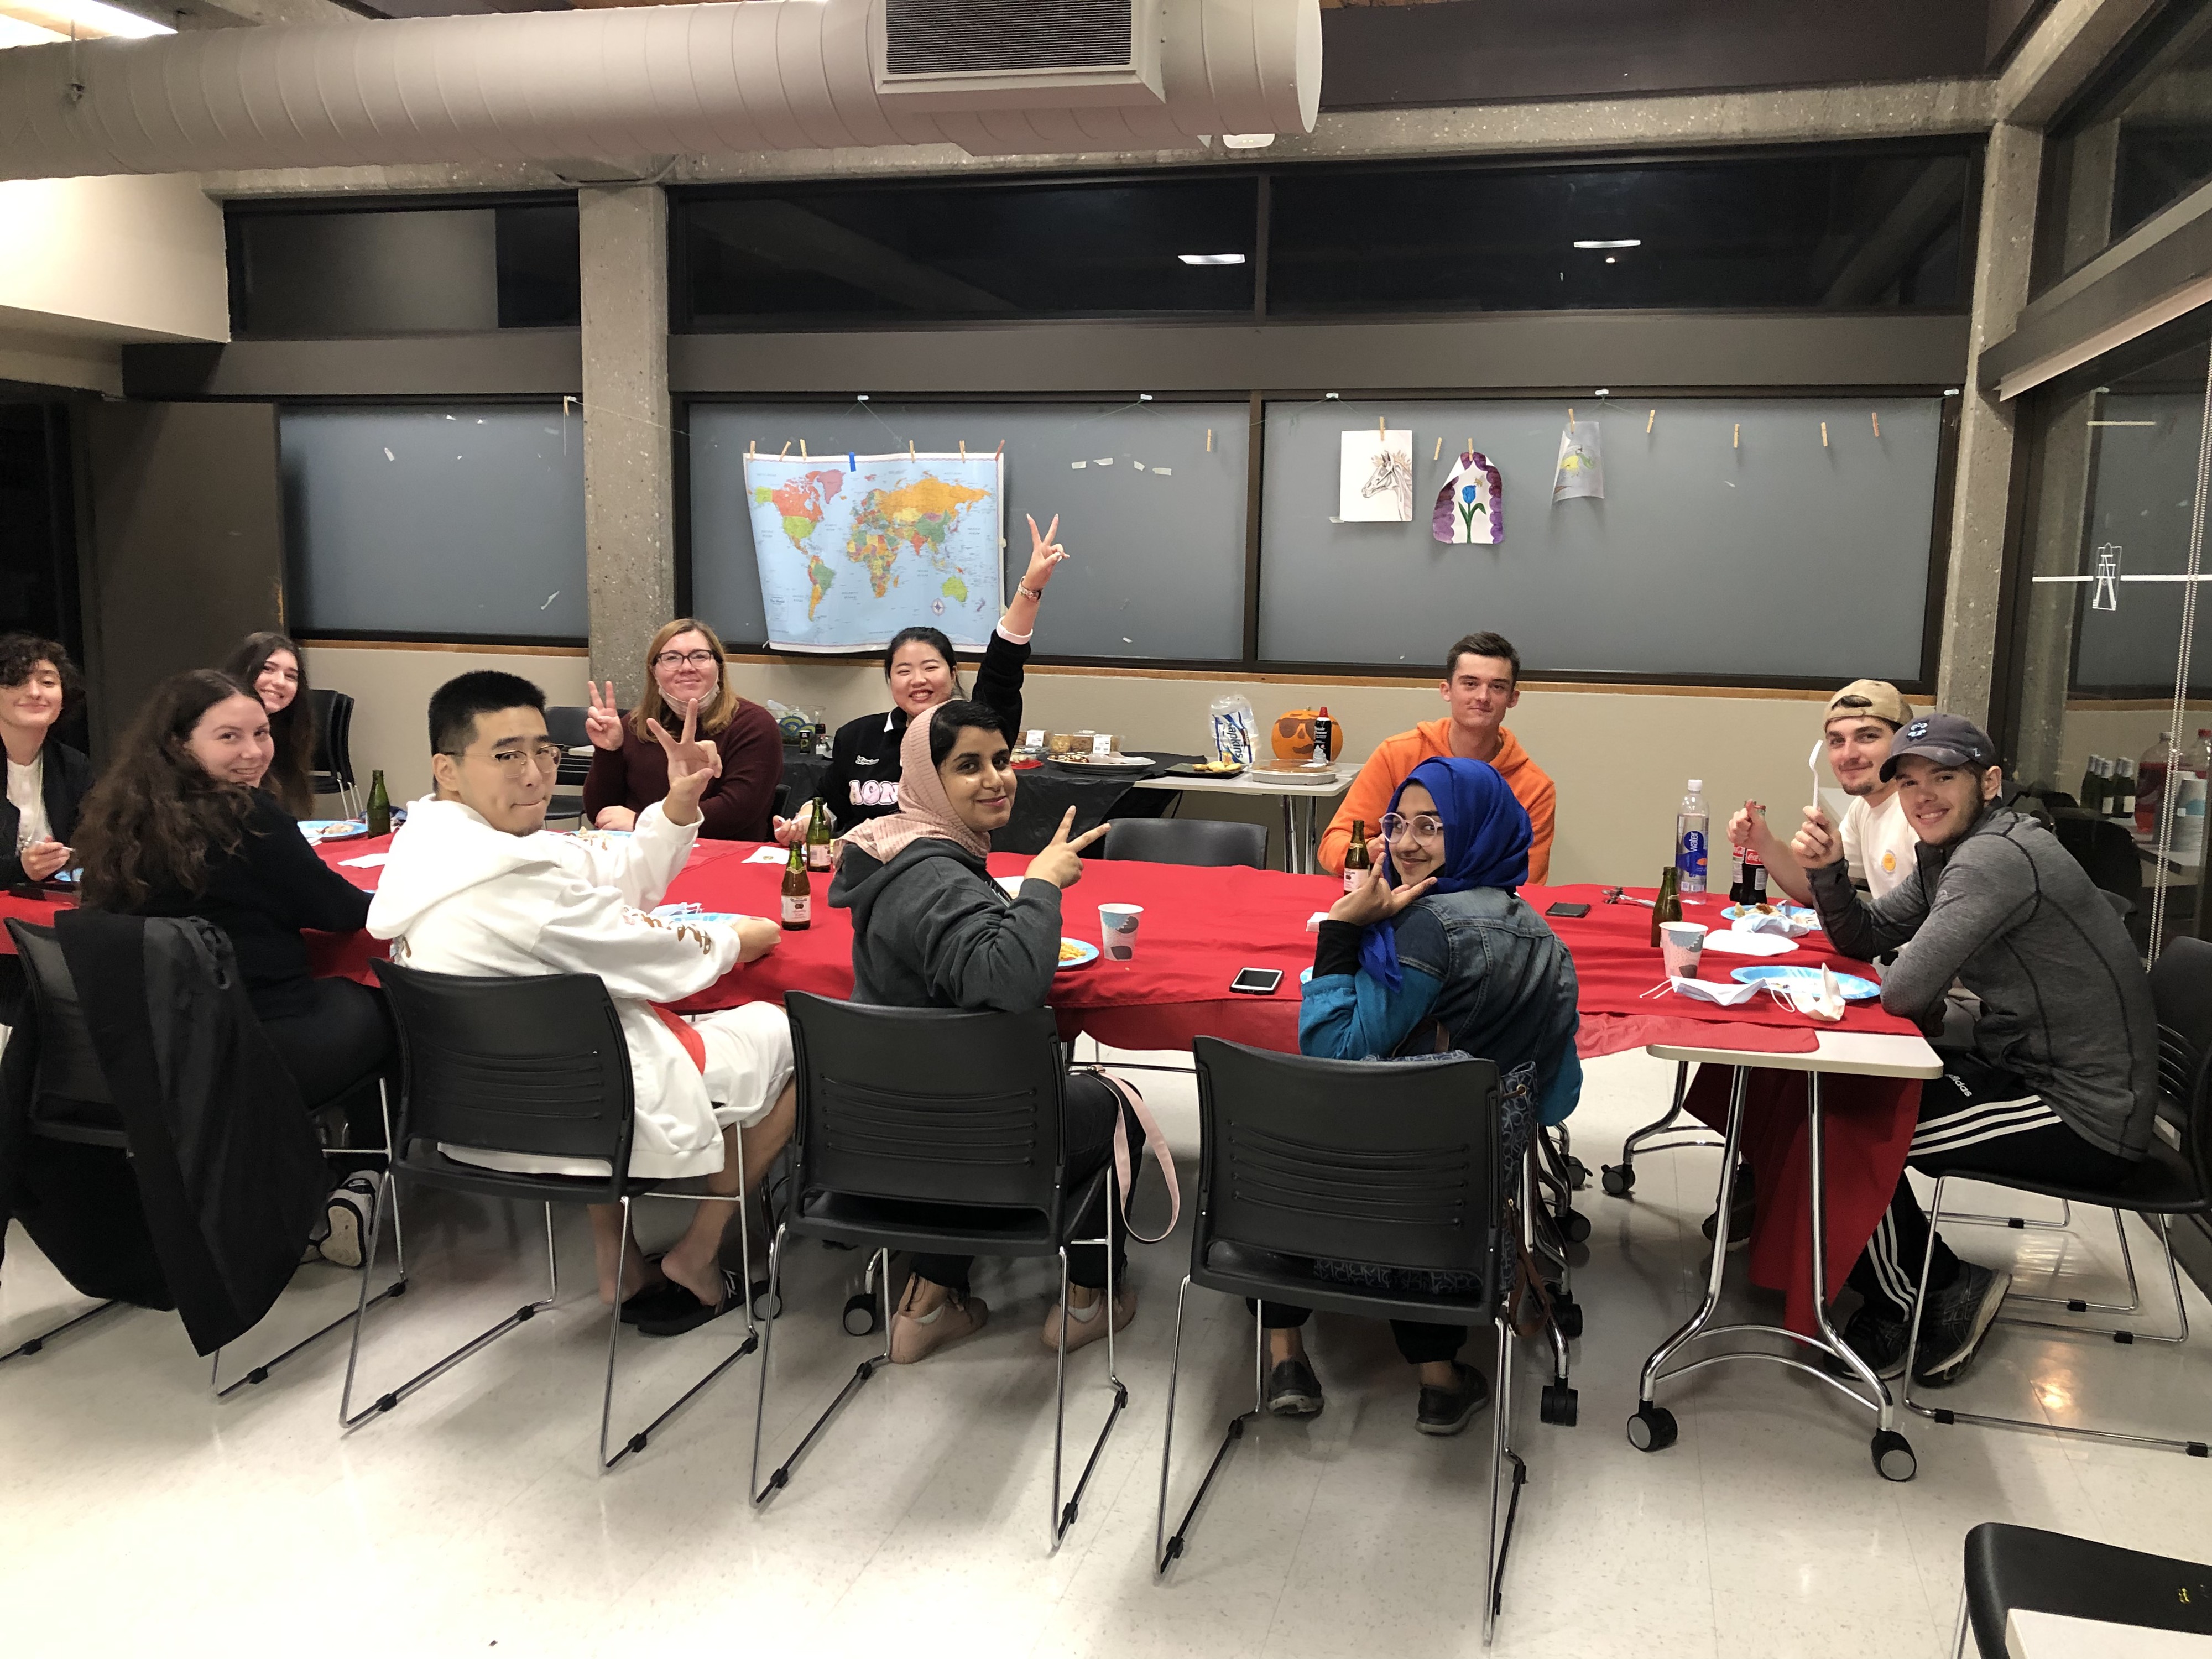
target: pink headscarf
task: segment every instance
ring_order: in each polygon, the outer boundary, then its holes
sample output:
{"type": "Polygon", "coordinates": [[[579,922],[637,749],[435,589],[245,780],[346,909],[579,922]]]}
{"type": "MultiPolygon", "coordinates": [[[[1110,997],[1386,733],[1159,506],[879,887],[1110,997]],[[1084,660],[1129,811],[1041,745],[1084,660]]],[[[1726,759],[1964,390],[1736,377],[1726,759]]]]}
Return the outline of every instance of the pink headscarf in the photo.
{"type": "Polygon", "coordinates": [[[943,705],[933,705],[911,719],[902,742],[899,811],[894,814],[868,821],[840,839],[842,845],[857,848],[885,865],[913,842],[927,838],[948,840],[981,858],[990,851],[988,837],[963,823],[955,814],[930,754],[931,724],[943,705]]]}

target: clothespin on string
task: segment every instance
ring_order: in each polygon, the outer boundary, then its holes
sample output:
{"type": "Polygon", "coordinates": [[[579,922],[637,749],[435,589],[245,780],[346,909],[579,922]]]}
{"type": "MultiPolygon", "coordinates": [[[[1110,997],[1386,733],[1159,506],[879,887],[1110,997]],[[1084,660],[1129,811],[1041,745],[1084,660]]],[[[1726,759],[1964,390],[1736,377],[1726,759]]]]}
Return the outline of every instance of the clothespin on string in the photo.
{"type": "Polygon", "coordinates": [[[1829,448],[1828,423],[1825,421],[1821,421],[1820,425],[1822,441],[1824,449],[1829,448]]]}
{"type": "Polygon", "coordinates": [[[968,458],[967,450],[964,440],[961,440],[958,446],[961,459],[964,463],[968,458]]]}
{"type": "Polygon", "coordinates": [[[1656,406],[1649,411],[1647,417],[1646,434],[1650,435],[1653,429],[1653,426],[1656,422],[1656,406]]]}
{"type": "Polygon", "coordinates": [[[917,459],[914,441],[909,439],[909,457],[910,462],[917,459]]]}
{"type": "Polygon", "coordinates": [[[1576,429],[1577,422],[1573,408],[1571,405],[1568,411],[1570,419],[1570,431],[1571,434],[1576,429]]]}
{"type": "Polygon", "coordinates": [[[1441,435],[1436,441],[1435,451],[1432,454],[1432,462],[1440,461],[1441,449],[1441,435]]]}
{"type": "Polygon", "coordinates": [[[1206,453],[1211,453],[1213,449],[1213,429],[1209,427],[1206,430],[1206,453]]]}
{"type": "Polygon", "coordinates": [[[803,459],[808,458],[807,446],[805,440],[802,438],[799,441],[803,459]]]}
{"type": "Polygon", "coordinates": [[[1879,417],[1878,411],[1870,411],[1870,418],[1872,422],[1874,436],[1878,440],[1880,439],[1879,417]]]}
{"type": "Polygon", "coordinates": [[[791,441],[787,440],[779,456],[779,459],[787,458],[788,451],[791,447],[791,441]]]}
{"type": "Polygon", "coordinates": [[[998,444],[995,459],[1003,459],[1003,453],[1006,441],[1002,438],[998,444]]]}
{"type": "Polygon", "coordinates": [[[1740,449],[1741,423],[1736,422],[1734,426],[1732,434],[1732,449],[1740,449]]]}

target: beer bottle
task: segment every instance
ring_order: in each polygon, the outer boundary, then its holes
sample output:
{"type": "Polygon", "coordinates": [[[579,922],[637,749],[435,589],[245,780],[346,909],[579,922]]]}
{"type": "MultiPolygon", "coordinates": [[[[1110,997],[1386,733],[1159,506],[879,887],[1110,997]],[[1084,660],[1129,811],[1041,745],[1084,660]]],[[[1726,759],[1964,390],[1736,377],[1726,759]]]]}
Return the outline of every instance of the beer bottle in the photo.
{"type": "Polygon", "coordinates": [[[366,805],[367,830],[370,836],[383,836],[392,834],[391,805],[383,772],[380,769],[374,771],[366,805]]]}
{"type": "Polygon", "coordinates": [[[795,841],[791,848],[781,884],[781,927],[787,931],[802,931],[811,927],[811,887],[805,864],[805,848],[795,841]]]}
{"type": "Polygon", "coordinates": [[[824,802],[817,796],[811,803],[811,811],[805,841],[805,865],[810,872],[826,873],[832,868],[832,838],[824,802]]]}
{"type": "Polygon", "coordinates": [[[1660,928],[1662,923],[1683,920],[1679,886],[1680,872],[1671,865],[1663,870],[1654,907],[1650,944],[1656,949],[1661,942],[1660,928]]]}
{"type": "Polygon", "coordinates": [[[1365,883],[1370,877],[1371,864],[1364,835],[1364,820],[1355,818],[1352,830],[1352,837],[1346,854],[1343,872],[1343,890],[1348,893],[1365,883]]]}

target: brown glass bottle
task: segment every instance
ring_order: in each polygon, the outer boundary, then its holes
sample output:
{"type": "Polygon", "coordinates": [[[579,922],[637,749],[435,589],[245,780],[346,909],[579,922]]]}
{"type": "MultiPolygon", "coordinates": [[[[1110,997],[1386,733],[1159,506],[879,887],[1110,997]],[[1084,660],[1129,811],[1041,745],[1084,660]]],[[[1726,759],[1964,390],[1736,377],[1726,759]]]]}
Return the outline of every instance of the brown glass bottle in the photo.
{"type": "Polygon", "coordinates": [[[1343,866],[1343,889],[1350,893],[1369,879],[1371,864],[1364,833],[1364,820],[1355,818],[1343,866]]]}
{"type": "Polygon", "coordinates": [[[1679,872],[1672,865],[1663,870],[1654,908],[1650,935],[1650,945],[1656,949],[1661,942],[1660,928],[1662,923],[1682,920],[1682,909],[1679,888],[1679,872]]]}
{"type": "Polygon", "coordinates": [[[781,884],[781,927],[787,931],[804,931],[811,927],[811,885],[805,866],[805,850],[803,843],[795,840],[791,847],[781,884]]]}

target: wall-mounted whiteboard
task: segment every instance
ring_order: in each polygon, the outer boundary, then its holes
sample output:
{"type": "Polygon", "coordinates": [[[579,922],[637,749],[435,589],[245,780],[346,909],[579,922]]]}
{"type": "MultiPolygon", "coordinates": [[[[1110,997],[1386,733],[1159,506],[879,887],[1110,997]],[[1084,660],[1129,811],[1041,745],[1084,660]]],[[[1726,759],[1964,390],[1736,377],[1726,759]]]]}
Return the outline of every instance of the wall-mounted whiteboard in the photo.
{"type": "Polygon", "coordinates": [[[1262,659],[1286,662],[1430,665],[1462,634],[1494,629],[1515,642],[1528,670],[1625,675],[1915,679],[1921,671],[1942,416],[1941,398],[1574,399],[1577,422],[1601,425],[1604,499],[1551,499],[1570,403],[1552,399],[1354,401],[1349,398],[1267,404],[1261,516],[1260,646],[1262,659]],[[1340,434],[1378,423],[1413,432],[1414,514],[1413,523],[1340,523],[1340,434]],[[1504,534],[1497,545],[1440,544],[1432,538],[1432,507],[1459,453],[1470,444],[1501,470],[1504,534]]]}
{"type": "Polygon", "coordinates": [[[764,453],[822,456],[896,453],[912,442],[918,453],[1005,452],[1006,592],[1010,597],[1029,560],[1028,514],[1044,528],[1056,514],[1069,559],[1053,576],[1033,641],[1036,652],[1053,655],[1233,660],[1242,653],[1249,411],[1249,403],[909,404],[869,402],[691,404],[688,420],[690,560],[693,609],[732,644],[757,644],[768,636],[743,467],[749,444],[764,453]]]}

